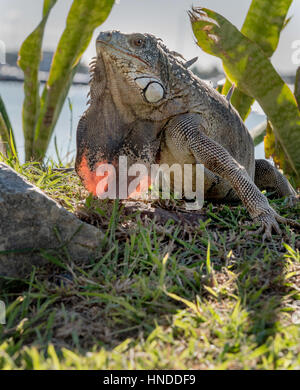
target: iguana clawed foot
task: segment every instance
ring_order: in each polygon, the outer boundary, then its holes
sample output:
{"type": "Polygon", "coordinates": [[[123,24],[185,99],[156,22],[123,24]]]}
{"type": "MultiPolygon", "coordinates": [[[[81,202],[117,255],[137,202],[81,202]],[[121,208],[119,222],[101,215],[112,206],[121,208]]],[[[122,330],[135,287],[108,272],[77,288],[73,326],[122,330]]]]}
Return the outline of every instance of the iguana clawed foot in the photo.
{"type": "Polygon", "coordinates": [[[261,225],[259,229],[254,232],[254,234],[259,234],[263,233],[262,237],[263,241],[268,240],[272,240],[272,230],[275,230],[276,233],[281,236],[282,232],[279,226],[278,222],[284,223],[296,228],[300,230],[300,223],[297,222],[291,219],[289,219],[282,217],[278,214],[271,208],[269,210],[264,213],[260,214],[258,217],[254,218],[254,221],[260,223],[261,225]]]}
{"type": "Polygon", "coordinates": [[[288,207],[295,207],[300,201],[300,196],[298,195],[291,195],[286,198],[286,203],[288,207]]]}

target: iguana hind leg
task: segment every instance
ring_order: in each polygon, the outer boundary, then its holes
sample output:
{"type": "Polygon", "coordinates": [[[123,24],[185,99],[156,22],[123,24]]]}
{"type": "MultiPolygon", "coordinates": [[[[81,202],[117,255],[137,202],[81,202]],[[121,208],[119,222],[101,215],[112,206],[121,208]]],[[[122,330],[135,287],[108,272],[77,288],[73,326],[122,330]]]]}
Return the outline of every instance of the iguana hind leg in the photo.
{"type": "Polygon", "coordinates": [[[298,200],[296,191],[293,188],[287,179],[273,166],[266,160],[260,159],[255,160],[255,183],[260,190],[265,190],[273,192],[275,196],[280,197],[288,197],[288,202],[291,206],[295,204],[298,200]]]}
{"type": "Polygon", "coordinates": [[[179,153],[184,149],[188,148],[194,156],[196,161],[203,164],[210,171],[228,181],[247,209],[254,220],[260,223],[261,227],[258,232],[263,232],[263,239],[272,237],[272,228],[279,234],[282,234],[277,222],[287,223],[300,229],[300,224],[295,221],[281,217],[269,204],[267,199],[256,186],[244,167],[239,164],[229,153],[224,147],[205,135],[205,130],[201,124],[201,116],[198,114],[185,114],[172,118],[165,127],[166,137],[174,149],[174,153],[179,153]]]}

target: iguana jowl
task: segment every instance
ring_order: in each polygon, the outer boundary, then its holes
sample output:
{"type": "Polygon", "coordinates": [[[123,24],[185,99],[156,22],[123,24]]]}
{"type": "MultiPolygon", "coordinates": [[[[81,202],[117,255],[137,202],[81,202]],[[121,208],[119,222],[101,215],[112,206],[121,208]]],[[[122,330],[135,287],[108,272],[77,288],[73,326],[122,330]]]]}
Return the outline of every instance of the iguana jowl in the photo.
{"type": "Polygon", "coordinates": [[[254,144],[248,131],[237,112],[227,99],[187,69],[191,62],[185,63],[179,54],[169,51],[160,40],[149,34],[124,34],[117,31],[101,32],[96,41],[97,56],[91,63],[90,105],[79,121],[77,132],[77,143],[76,170],[88,190],[96,196],[96,187],[99,180],[95,173],[96,167],[103,162],[118,165],[118,156],[127,155],[130,164],[140,162],[149,166],[153,163],[173,165],[173,163],[188,164],[202,163],[205,168],[205,199],[220,199],[229,200],[240,198],[254,220],[259,222],[265,238],[270,238],[273,227],[280,234],[278,222],[289,223],[294,226],[300,226],[297,222],[283,218],[276,213],[260,190],[270,189],[276,192],[279,197],[288,196],[291,200],[296,199],[296,193],[284,176],[265,160],[254,160],[254,144]]]}

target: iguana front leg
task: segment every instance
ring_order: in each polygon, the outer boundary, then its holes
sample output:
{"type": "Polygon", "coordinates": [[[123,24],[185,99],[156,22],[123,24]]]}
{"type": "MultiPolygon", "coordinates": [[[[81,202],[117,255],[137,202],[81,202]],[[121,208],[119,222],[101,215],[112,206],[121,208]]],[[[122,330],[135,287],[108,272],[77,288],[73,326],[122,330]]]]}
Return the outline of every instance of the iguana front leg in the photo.
{"type": "MultiPolygon", "coordinates": [[[[205,135],[203,126],[201,124],[201,116],[197,114],[184,114],[171,119],[166,126],[166,137],[172,140],[172,146],[176,148],[179,153],[186,148],[193,154],[197,162],[202,164],[208,169],[228,181],[239,197],[249,212],[253,220],[260,223],[261,227],[258,231],[259,233],[264,232],[263,239],[272,238],[272,228],[280,235],[281,233],[278,222],[288,223],[296,227],[300,228],[300,224],[292,220],[284,218],[277,214],[274,209],[270,206],[267,199],[256,186],[244,168],[220,145],[205,135]]],[[[176,155],[176,150],[174,150],[174,155],[176,155]]]]}

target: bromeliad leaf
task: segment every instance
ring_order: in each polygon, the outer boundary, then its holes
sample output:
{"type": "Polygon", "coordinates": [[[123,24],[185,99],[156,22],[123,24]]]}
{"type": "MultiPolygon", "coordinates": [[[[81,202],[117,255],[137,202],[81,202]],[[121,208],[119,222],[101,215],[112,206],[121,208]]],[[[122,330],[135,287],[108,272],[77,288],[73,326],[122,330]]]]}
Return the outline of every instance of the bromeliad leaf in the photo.
{"type": "MultiPolygon", "coordinates": [[[[252,0],[249,10],[241,30],[242,34],[258,45],[264,52],[267,57],[271,57],[278,45],[280,34],[287,22],[286,17],[287,13],[292,2],[292,0],[275,0],[271,2],[268,0],[252,0]]],[[[250,112],[254,100],[252,96],[246,95],[237,88],[232,97],[231,102],[238,111],[242,119],[245,120],[250,112]]],[[[227,79],[222,91],[222,94],[226,95],[231,85],[230,81],[227,79]]]]}
{"type": "Polygon", "coordinates": [[[34,131],[39,113],[40,108],[39,85],[38,74],[42,50],[42,42],[46,23],[51,10],[55,4],[57,0],[45,0],[43,8],[43,16],[41,21],[34,31],[27,37],[20,48],[19,55],[18,64],[24,73],[24,96],[22,116],[23,126],[23,130],[25,141],[25,155],[27,161],[33,156],[34,140],[34,131]]]}
{"type": "Polygon", "coordinates": [[[35,149],[34,154],[37,159],[43,158],[47,149],[49,142],[62,107],[72,81],[78,64],[83,53],[87,47],[91,39],[94,29],[103,23],[109,14],[114,2],[113,0],[85,0],[87,1],[74,0],[70,9],[67,19],[65,29],[58,44],[51,66],[49,78],[42,95],[41,102],[41,107],[35,131],[35,149]]]}
{"type": "Polygon", "coordinates": [[[196,36],[198,45],[205,51],[222,59],[225,72],[230,81],[235,83],[240,90],[248,95],[253,97],[257,100],[272,124],[277,142],[279,142],[291,168],[296,182],[300,183],[300,156],[299,152],[300,148],[300,114],[295,97],[289,88],[284,82],[275,70],[261,48],[245,36],[234,26],[226,19],[217,13],[208,9],[195,8],[190,13],[191,22],[194,34],[196,36]]]}
{"type": "Polygon", "coordinates": [[[15,151],[15,142],[11,124],[4,102],[0,94],[0,152],[5,154],[5,156],[10,149],[11,153],[13,148],[15,151]]]}
{"type": "Polygon", "coordinates": [[[267,120],[257,125],[255,128],[251,130],[251,135],[255,146],[259,145],[260,143],[264,141],[264,136],[266,135],[266,131],[268,124],[267,120]]]}
{"type": "Polygon", "coordinates": [[[280,143],[276,140],[272,124],[268,121],[267,123],[266,130],[266,134],[264,138],[264,143],[265,157],[268,158],[273,158],[273,160],[276,166],[280,166],[285,173],[291,176],[292,176],[292,173],[290,165],[288,161],[285,157],[285,154],[283,149],[280,143]]]}
{"type": "Polygon", "coordinates": [[[286,16],[293,0],[273,0],[272,2],[264,0],[252,0],[252,2],[243,25],[241,32],[251,40],[259,45],[267,57],[271,57],[277,47],[279,42],[280,34],[286,23],[286,16]]]}
{"type": "Polygon", "coordinates": [[[294,94],[296,98],[299,110],[300,110],[300,68],[299,66],[296,73],[296,77],[295,82],[294,94]]]}

